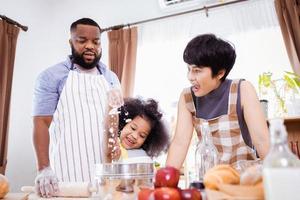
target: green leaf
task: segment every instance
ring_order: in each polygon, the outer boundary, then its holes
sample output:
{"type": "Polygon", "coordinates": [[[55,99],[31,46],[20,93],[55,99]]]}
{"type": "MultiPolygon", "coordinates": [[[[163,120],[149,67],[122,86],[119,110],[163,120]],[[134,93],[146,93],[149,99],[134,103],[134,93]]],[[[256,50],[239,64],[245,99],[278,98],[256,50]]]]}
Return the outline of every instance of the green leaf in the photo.
{"type": "Polygon", "coordinates": [[[294,88],[298,86],[297,85],[294,80],[294,79],[288,76],[289,75],[284,75],[284,79],[286,82],[288,86],[289,87],[293,89],[296,89],[294,88]]]}
{"type": "Polygon", "coordinates": [[[283,71],[289,75],[299,78],[300,78],[300,76],[293,72],[285,71],[283,71]]]}
{"type": "Polygon", "coordinates": [[[297,92],[299,87],[300,89],[300,76],[299,76],[296,74],[292,72],[285,71],[286,74],[284,75],[284,79],[290,88],[296,89],[297,92]]]}
{"type": "Polygon", "coordinates": [[[271,85],[271,79],[272,73],[268,72],[265,72],[261,75],[260,76],[261,81],[260,79],[261,86],[262,85],[266,87],[270,87],[271,85]]]}

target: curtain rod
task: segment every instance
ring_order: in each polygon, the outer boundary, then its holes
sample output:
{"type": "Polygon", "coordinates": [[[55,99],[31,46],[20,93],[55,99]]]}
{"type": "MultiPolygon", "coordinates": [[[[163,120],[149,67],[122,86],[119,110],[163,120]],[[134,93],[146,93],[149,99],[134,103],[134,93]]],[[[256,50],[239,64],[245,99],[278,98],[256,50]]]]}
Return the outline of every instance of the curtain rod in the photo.
{"type": "Polygon", "coordinates": [[[102,29],[101,32],[103,32],[113,30],[117,30],[127,26],[131,26],[146,23],[159,20],[173,17],[187,14],[195,12],[204,10],[206,14],[207,18],[208,16],[208,10],[214,8],[225,6],[242,2],[248,1],[250,0],[236,0],[234,1],[233,1],[217,4],[212,5],[208,6],[203,6],[203,7],[191,10],[178,13],[168,15],[160,17],[144,20],[131,23],[127,24],[122,24],[109,27],[102,29]]]}
{"type": "Polygon", "coordinates": [[[28,27],[26,26],[24,26],[13,20],[3,15],[0,15],[0,19],[1,18],[9,23],[17,26],[22,29],[22,30],[26,32],[28,29],[28,27]]]}

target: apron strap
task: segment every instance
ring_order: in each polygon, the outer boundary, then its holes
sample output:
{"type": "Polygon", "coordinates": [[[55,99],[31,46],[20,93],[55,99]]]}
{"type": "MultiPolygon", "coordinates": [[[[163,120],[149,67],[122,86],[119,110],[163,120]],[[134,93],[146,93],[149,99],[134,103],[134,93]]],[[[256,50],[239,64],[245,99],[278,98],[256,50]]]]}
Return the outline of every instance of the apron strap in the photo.
{"type": "Polygon", "coordinates": [[[232,114],[237,113],[237,109],[236,109],[238,93],[238,88],[240,80],[241,79],[233,79],[230,88],[229,96],[228,99],[229,97],[228,108],[228,114],[232,114]]]}

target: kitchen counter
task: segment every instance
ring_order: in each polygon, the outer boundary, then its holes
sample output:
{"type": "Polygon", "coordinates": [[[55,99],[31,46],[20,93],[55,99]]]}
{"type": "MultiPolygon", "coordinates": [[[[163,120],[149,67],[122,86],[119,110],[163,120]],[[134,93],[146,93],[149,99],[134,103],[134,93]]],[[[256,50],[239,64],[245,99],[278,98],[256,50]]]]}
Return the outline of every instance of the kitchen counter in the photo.
{"type": "MultiPolygon", "coordinates": [[[[97,200],[101,199],[110,200],[135,200],[137,199],[135,195],[134,194],[118,193],[113,196],[113,197],[109,195],[105,197],[101,196],[97,196],[89,198],[73,198],[75,197],[69,198],[58,197],[54,198],[41,198],[33,194],[32,194],[28,196],[26,194],[22,193],[10,193],[6,195],[6,197],[2,200],[97,200]]],[[[210,190],[206,192],[206,197],[207,195],[208,200],[230,199],[234,199],[234,197],[228,195],[217,191],[211,190],[210,190]]],[[[251,199],[254,200],[256,199],[251,199]]]]}
{"type": "MultiPolygon", "coordinates": [[[[20,200],[24,200],[22,199],[26,196],[25,195],[24,193],[9,193],[5,196],[6,197],[2,199],[5,200],[18,200],[16,199],[20,200]]],[[[27,198],[23,199],[25,200],[27,198]]]]}
{"type": "Polygon", "coordinates": [[[93,195],[92,197],[88,198],[61,197],[49,198],[42,198],[38,196],[33,193],[29,195],[25,193],[8,193],[3,200],[54,200],[97,200],[101,199],[108,200],[119,200],[117,199],[126,200],[133,200],[137,199],[137,195],[139,191],[139,189],[135,184],[134,189],[135,192],[131,193],[127,193],[121,192],[115,190],[116,187],[119,183],[118,179],[117,181],[111,181],[105,185],[104,186],[100,186],[98,193],[93,195]]]}
{"type": "MultiPolygon", "coordinates": [[[[3,200],[44,200],[47,198],[41,198],[33,194],[28,195],[24,193],[8,193],[3,200]]],[[[47,200],[51,199],[60,200],[81,200],[96,199],[94,198],[48,198],[47,200]]]]}
{"type": "Polygon", "coordinates": [[[8,193],[3,200],[97,200],[101,199],[110,200],[116,200],[120,199],[125,200],[135,200],[135,195],[133,194],[119,193],[119,191],[116,195],[115,193],[114,196],[106,194],[107,195],[96,196],[88,198],[80,198],[68,197],[70,198],[64,197],[46,198],[41,198],[34,194],[27,195],[23,193],[8,193]]]}
{"type": "MultiPolygon", "coordinates": [[[[29,195],[25,193],[8,193],[4,199],[5,200],[97,200],[101,199],[104,200],[137,200],[137,195],[139,191],[139,188],[135,183],[134,188],[135,193],[128,193],[120,192],[115,190],[116,186],[120,183],[117,181],[111,181],[105,185],[101,186],[97,194],[96,194],[89,198],[77,198],[71,197],[67,198],[67,197],[45,198],[41,198],[34,194],[33,193],[29,195]]],[[[206,194],[202,194],[207,197],[203,199],[210,200],[229,199],[233,199],[235,198],[219,191],[210,190],[206,190],[206,194]]],[[[253,197],[252,200],[254,200],[253,197]]]]}

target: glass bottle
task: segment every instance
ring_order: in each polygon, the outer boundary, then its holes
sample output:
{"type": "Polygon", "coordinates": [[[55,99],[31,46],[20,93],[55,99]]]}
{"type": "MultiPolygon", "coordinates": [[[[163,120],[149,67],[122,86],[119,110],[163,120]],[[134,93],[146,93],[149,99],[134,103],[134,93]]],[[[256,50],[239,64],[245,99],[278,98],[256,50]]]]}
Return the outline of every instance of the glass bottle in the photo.
{"type": "Polygon", "coordinates": [[[201,182],[203,182],[203,177],[207,170],[218,164],[218,160],[219,158],[217,149],[213,143],[211,133],[208,122],[206,121],[202,123],[201,128],[201,134],[202,138],[199,141],[196,148],[195,155],[195,157],[196,179],[201,182]]]}
{"type": "Polygon", "coordinates": [[[296,199],[300,199],[300,193],[296,191],[298,191],[300,187],[300,161],[291,151],[288,145],[287,138],[287,133],[285,127],[283,123],[283,119],[278,118],[270,120],[270,135],[271,147],[269,152],[265,158],[263,164],[263,175],[265,194],[265,199],[268,200],[296,199]]]}

